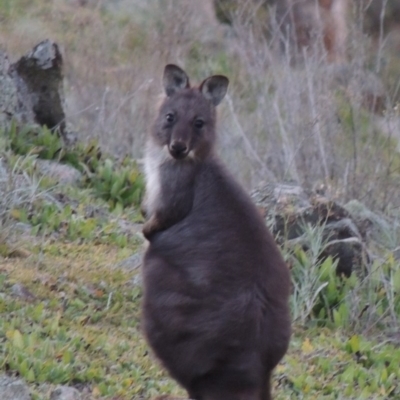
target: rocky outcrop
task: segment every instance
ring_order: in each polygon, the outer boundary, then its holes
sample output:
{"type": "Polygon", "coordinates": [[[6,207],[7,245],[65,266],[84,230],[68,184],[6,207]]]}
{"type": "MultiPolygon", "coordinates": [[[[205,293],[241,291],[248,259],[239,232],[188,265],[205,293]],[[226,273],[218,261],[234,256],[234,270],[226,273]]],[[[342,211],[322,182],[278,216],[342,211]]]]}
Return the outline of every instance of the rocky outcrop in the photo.
{"type": "Polygon", "coordinates": [[[81,395],[79,391],[71,387],[64,386],[60,386],[52,392],[50,396],[50,400],[81,400],[81,395]]]}
{"type": "Polygon", "coordinates": [[[41,174],[50,178],[61,184],[78,184],[82,179],[82,174],[75,168],[69,165],[65,164],[61,164],[56,161],[52,160],[47,160],[37,159],[35,162],[35,166],[41,174]]]}
{"type": "Polygon", "coordinates": [[[301,246],[306,250],[310,248],[311,244],[306,233],[308,226],[321,228],[324,244],[321,248],[320,258],[324,259],[330,256],[337,261],[337,273],[349,276],[354,272],[362,273],[369,261],[369,256],[366,244],[366,235],[360,230],[360,226],[364,223],[364,219],[357,219],[343,206],[338,203],[316,193],[307,193],[300,187],[294,184],[264,184],[252,192],[252,197],[255,202],[271,227],[274,235],[281,244],[285,243],[290,246],[301,246]]]}
{"type": "Polygon", "coordinates": [[[63,59],[57,44],[49,40],[45,40],[37,45],[27,54],[10,67],[9,72],[15,83],[17,88],[19,102],[21,107],[20,111],[26,114],[26,119],[32,119],[40,125],[45,125],[51,129],[58,128],[62,134],[65,130],[65,116],[63,108],[64,104],[63,81],[63,59]]]}
{"type": "Polygon", "coordinates": [[[0,127],[6,126],[12,119],[21,124],[37,124],[42,126],[46,125],[49,129],[56,130],[67,142],[76,140],[75,134],[67,129],[66,117],[64,111],[63,70],[63,59],[58,45],[50,40],[43,40],[14,64],[10,64],[7,54],[0,52],[0,127]]]}
{"type": "MultiPolygon", "coordinates": [[[[31,400],[32,398],[27,384],[23,380],[14,378],[6,375],[0,375],[0,400],[31,400]]],[[[80,392],[76,389],[72,387],[66,386],[59,386],[51,392],[50,397],[46,397],[47,399],[52,400],[81,400],[82,396],[80,392]]],[[[84,398],[89,399],[88,396],[84,398]]]]}
{"type": "Polygon", "coordinates": [[[0,400],[31,400],[31,396],[28,388],[26,384],[21,380],[17,379],[4,375],[0,376],[0,400]]]}
{"type": "Polygon", "coordinates": [[[14,117],[20,120],[22,119],[18,111],[19,107],[17,89],[15,83],[9,73],[10,65],[9,59],[6,53],[0,50],[0,127],[6,126],[9,121],[14,117]]]}
{"type": "Polygon", "coordinates": [[[393,235],[393,232],[398,230],[394,223],[390,224],[385,218],[370,210],[363,204],[359,201],[354,199],[345,204],[344,207],[351,216],[352,219],[357,226],[363,239],[367,244],[371,244],[375,243],[384,247],[388,247],[391,251],[398,244],[396,240],[397,234],[393,235]],[[393,239],[395,243],[390,243],[393,239]]]}

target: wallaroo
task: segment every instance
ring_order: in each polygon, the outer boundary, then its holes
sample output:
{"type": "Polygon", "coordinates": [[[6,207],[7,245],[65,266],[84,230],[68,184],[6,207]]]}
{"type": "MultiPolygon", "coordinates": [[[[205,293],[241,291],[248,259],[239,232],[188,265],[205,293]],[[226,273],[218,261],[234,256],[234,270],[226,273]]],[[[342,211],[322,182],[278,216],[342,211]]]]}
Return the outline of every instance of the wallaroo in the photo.
{"type": "Polygon", "coordinates": [[[248,195],[226,170],[217,156],[215,149],[216,107],[226,95],[229,80],[225,77],[217,75],[207,78],[197,87],[191,87],[186,72],[174,65],[167,65],[164,70],[163,83],[166,97],[161,106],[148,139],[145,158],[146,192],[143,207],[147,219],[142,232],[149,242],[143,264],[144,286],[143,313],[143,328],[149,344],[170,374],[187,390],[190,398],[196,400],[271,400],[271,373],[287,351],[291,332],[291,325],[288,304],[290,285],[289,271],[276,245],[261,216],[248,195]]]}

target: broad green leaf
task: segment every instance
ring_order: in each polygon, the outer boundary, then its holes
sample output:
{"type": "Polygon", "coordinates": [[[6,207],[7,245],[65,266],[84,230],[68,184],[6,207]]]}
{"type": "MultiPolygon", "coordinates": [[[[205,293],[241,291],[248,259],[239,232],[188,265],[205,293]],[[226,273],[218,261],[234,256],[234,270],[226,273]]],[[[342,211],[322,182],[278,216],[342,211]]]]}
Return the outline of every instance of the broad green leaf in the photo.
{"type": "Polygon", "coordinates": [[[24,344],[23,337],[19,331],[20,330],[15,330],[13,333],[12,341],[14,346],[20,349],[22,349],[24,348],[24,344]]]}
{"type": "Polygon", "coordinates": [[[360,349],[360,343],[359,336],[357,335],[353,335],[350,339],[350,344],[352,352],[355,353],[359,351],[360,349]]]}

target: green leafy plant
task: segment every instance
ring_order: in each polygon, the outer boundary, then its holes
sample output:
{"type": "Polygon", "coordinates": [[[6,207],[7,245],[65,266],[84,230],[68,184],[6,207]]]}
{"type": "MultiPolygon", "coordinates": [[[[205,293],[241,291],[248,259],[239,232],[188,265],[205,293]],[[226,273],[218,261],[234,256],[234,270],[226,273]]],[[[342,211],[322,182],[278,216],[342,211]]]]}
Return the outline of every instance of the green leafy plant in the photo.
{"type": "Polygon", "coordinates": [[[13,120],[6,134],[9,136],[11,150],[15,153],[20,155],[33,154],[37,154],[38,157],[42,159],[56,159],[62,155],[61,152],[63,148],[62,140],[60,138],[57,133],[53,132],[46,127],[31,126],[27,125],[23,126],[19,125],[13,120]]]}
{"type": "Polygon", "coordinates": [[[340,327],[345,326],[349,322],[350,314],[349,303],[348,305],[347,298],[352,289],[359,285],[358,279],[354,274],[350,277],[338,276],[336,272],[337,262],[330,257],[325,258],[321,257],[326,246],[327,239],[324,236],[324,226],[304,226],[304,238],[308,245],[306,250],[300,246],[295,247],[290,256],[289,261],[292,265],[292,276],[294,288],[291,300],[294,317],[303,324],[310,322],[316,323],[320,326],[333,326],[340,327]]]}
{"type": "Polygon", "coordinates": [[[71,165],[84,174],[85,178],[85,186],[93,189],[96,196],[108,202],[111,209],[140,205],[144,190],[144,181],[135,160],[125,157],[120,163],[109,155],[103,155],[96,140],[91,140],[86,144],[79,142],[70,146],[65,146],[62,140],[58,135],[45,127],[19,126],[14,120],[6,131],[5,136],[9,138],[10,148],[14,153],[21,155],[34,155],[42,159],[54,160],[71,165]]]}
{"type": "MultiPolygon", "coordinates": [[[[106,243],[113,244],[121,248],[134,244],[139,240],[133,232],[129,234],[118,229],[118,223],[111,220],[110,215],[102,218],[98,218],[86,214],[85,207],[76,207],[69,205],[62,206],[53,202],[37,201],[28,208],[14,208],[11,212],[11,216],[17,220],[32,226],[32,234],[40,234],[46,236],[56,235],[60,240],[85,242],[106,243]]],[[[0,245],[0,255],[2,250],[0,245]]]]}
{"type": "Polygon", "coordinates": [[[318,295],[318,299],[313,308],[313,313],[317,320],[324,325],[333,323],[334,327],[342,327],[348,325],[350,316],[349,306],[346,300],[351,290],[358,285],[358,280],[355,274],[351,275],[350,277],[340,276],[336,275],[336,267],[332,268],[333,263],[331,258],[327,258],[320,267],[319,282],[325,285],[318,295]]]}
{"type": "Polygon", "coordinates": [[[349,277],[340,276],[336,274],[336,262],[330,257],[323,259],[321,255],[326,247],[323,237],[323,227],[305,227],[306,242],[308,243],[307,249],[298,246],[290,250],[286,248],[286,256],[292,267],[293,293],[291,299],[291,303],[294,319],[304,325],[313,325],[359,331],[369,331],[383,328],[395,331],[399,330],[400,300],[400,263],[391,253],[387,253],[384,260],[378,259],[371,265],[367,266],[363,276],[353,274],[349,277]]]}
{"type": "Polygon", "coordinates": [[[97,196],[102,198],[108,202],[111,208],[114,208],[119,205],[123,207],[133,204],[139,204],[143,194],[144,186],[143,178],[134,162],[125,161],[119,168],[111,159],[106,159],[103,164],[99,165],[96,171],[89,175],[90,183],[94,190],[96,195],[97,196]]]}

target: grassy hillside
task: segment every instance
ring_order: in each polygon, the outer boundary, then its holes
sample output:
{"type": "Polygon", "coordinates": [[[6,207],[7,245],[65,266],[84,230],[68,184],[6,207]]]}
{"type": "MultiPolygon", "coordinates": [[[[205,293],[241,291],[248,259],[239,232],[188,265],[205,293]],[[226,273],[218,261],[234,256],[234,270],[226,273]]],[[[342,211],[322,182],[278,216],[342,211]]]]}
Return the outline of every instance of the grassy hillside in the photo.
{"type": "Polygon", "coordinates": [[[300,66],[293,68],[287,56],[278,54],[280,32],[270,24],[268,40],[263,34],[268,21],[249,19],[247,12],[230,27],[219,24],[209,8],[210,2],[162,1],[88,1],[86,6],[79,6],[79,0],[50,0],[2,0],[0,8],[0,43],[15,59],[44,38],[51,38],[61,45],[65,58],[67,113],[82,137],[95,137],[114,154],[128,153],[140,158],[145,134],[149,126],[161,88],[160,82],[163,66],[169,62],[177,63],[188,72],[193,82],[198,82],[211,74],[225,74],[230,78],[229,97],[220,107],[220,145],[223,156],[243,184],[250,187],[262,180],[295,180],[308,188],[321,181],[344,200],[356,197],[374,208],[385,209],[398,206],[399,169],[398,148],[393,141],[399,140],[398,125],[399,118],[400,72],[395,31],[376,44],[360,31],[357,24],[351,26],[348,44],[348,64],[344,66],[327,66],[325,55],[318,50],[300,66]],[[377,116],[365,111],[377,102],[384,107],[377,116]]]}
{"type": "MultiPolygon", "coordinates": [[[[22,378],[28,383],[34,399],[48,399],[52,389],[61,384],[73,386],[80,390],[84,399],[150,399],[160,394],[184,395],[183,391],[167,375],[155,360],[145,342],[140,329],[140,311],[141,291],[139,266],[144,244],[140,231],[142,219],[138,211],[141,182],[134,161],[117,161],[113,156],[98,152],[95,143],[64,148],[61,142],[46,129],[12,127],[0,132],[0,188],[1,192],[0,237],[0,371],[22,378]],[[71,164],[81,168],[82,176],[78,182],[66,184],[40,168],[41,157],[62,160],[65,169],[71,164]],[[130,187],[136,188],[130,201],[125,202],[125,195],[130,187]],[[119,183],[126,170],[131,173],[119,183]]],[[[335,263],[330,259],[320,260],[325,245],[321,228],[307,229],[309,250],[283,245],[283,253],[292,270],[293,288],[291,303],[294,329],[289,351],[275,372],[274,385],[277,399],[377,399],[398,398],[400,385],[398,372],[400,296],[400,261],[394,256],[398,244],[394,225],[382,234],[387,238],[374,253],[374,261],[363,275],[354,275],[349,279],[335,276],[335,263]]]]}
{"type": "Polygon", "coordinates": [[[374,247],[372,265],[365,275],[347,279],[335,277],[333,260],[319,260],[324,247],[321,231],[309,230],[310,250],[283,246],[283,253],[292,269],[294,286],[291,301],[294,329],[290,350],[275,372],[274,381],[276,399],[400,399],[399,363],[400,357],[400,265],[395,225],[399,219],[400,163],[396,122],[399,118],[398,100],[400,88],[398,56],[382,45],[375,51],[369,41],[354,28],[349,45],[349,63],[338,77],[351,76],[344,86],[320,53],[306,60],[305,65],[295,68],[284,57],[276,57],[274,44],[266,40],[259,25],[238,19],[231,28],[221,26],[200,2],[152,0],[88,1],[84,8],[75,0],[0,0],[0,44],[15,60],[44,38],[52,38],[63,47],[65,66],[66,112],[84,142],[71,149],[61,149],[62,143],[45,129],[15,126],[0,133],[0,372],[18,376],[27,381],[35,399],[48,399],[50,391],[59,383],[77,387],[85,399],[149,399],[161,394],[184,395],[183,391],[167,376],[149,351],[140,330],[141,285],[138,265],[144,245],[140,232],[142,219],[138,211],[143,185],[137,162],[124,154],[141,159],[144,140],[160,90],[160,77],[165,63],[174,62],[185,68],[195,82],[211,74],[226,74],[230,80],[229,95],[220,110],[220,151],[231,169],[248,188],[261,180],[294,180],[308,188],[323,182],[328,194],[344,202],[355,197],[375,210],[384,211],[391,219],[394,228],[384,232],[392,245],[374,247]],[[362,105],[366,72],[375,71],[386,86],[389,102],[383,113],[374,116],[362,105]],[[62,183],[39,168],[38,158],[60,161],[78,168],[83,177],[76,183],[62,183]]]}

